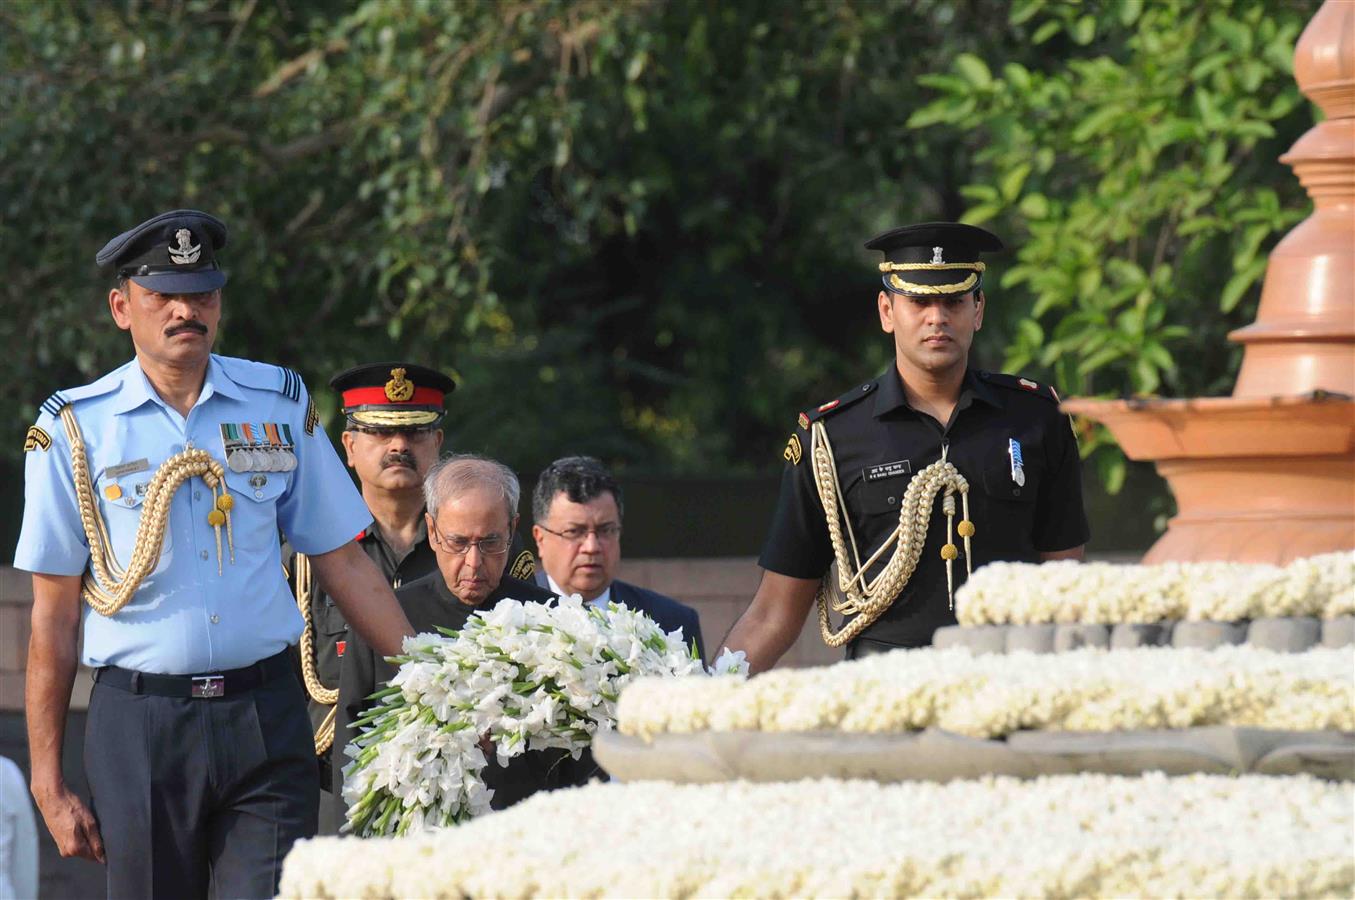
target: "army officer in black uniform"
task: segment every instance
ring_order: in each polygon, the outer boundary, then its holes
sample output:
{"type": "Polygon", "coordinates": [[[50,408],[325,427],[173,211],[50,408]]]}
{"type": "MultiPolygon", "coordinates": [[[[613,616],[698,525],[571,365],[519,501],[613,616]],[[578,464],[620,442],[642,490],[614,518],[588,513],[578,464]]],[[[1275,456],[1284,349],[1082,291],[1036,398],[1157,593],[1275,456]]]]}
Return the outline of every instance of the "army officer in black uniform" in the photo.
{"type": "MultiPolygon", "coordinates": [[[[425,526],[423,483],[443,444],[444,397],[455,388],[455,381],[439,371],[405,361],[363,364],[335,375],[329,385],[340,393],[346,423],[342,441],[347,463],[356,473],[364,499],[375,522],[355,539],[395,589],[434,572],[438,564],[425,526]]],[[[289,566],[298,603],[307,622],[300,653],[321,777],[319,834],[336,834],[343,820],[343,807],[335,800],[332,750],[341,662],[349,643],[349,627],[339,609],[309,576],[306,558],[294,556],[289,566]]],[[[519,578],[532,579],[535,563],[515,532],[508,556],[509,572],[519,578]]]]}
{"type": "Polygon", "coordinates": [[[1082,557],[1089,531],[1083,506],[1077,443],[1053,389],[1021,377],[975,370],[967,365],[970,344],[982,325],[985,305],[982,253],[1003,249],[997,237],[980,228],[954,223],[932,223],[896,228],[869,241],[866,248],[883,252],[883,287],[876,300],[882,330],[894,338],[895,366],[800,416],[783,454],[786,461],[777,511],[759,562],[765,573],[752,603],[725,638],[725,647],[747,651],[752,672],[769,669],[795,640],[817,598],[825,641],[845,646],[848,658],[897,648],[928,646],[937,627],[954,624],[953,591],[973,568],[995,560],[1031,562],[1082,557]],[[831,591],[824,577],[835,560],[840,571],[831,591]],[[841,628],[831,623],[830,607],[845,615],[841,628]]]}

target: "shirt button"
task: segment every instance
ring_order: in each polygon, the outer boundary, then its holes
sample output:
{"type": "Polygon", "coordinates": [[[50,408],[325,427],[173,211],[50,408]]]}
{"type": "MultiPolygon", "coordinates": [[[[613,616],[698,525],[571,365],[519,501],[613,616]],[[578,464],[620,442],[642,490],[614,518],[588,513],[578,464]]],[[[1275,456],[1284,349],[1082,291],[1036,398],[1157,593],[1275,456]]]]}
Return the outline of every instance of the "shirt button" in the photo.
{"type": "Polygon", "coordinates": [[[130,506],[134,506],[134,500],[131,496],[127,496],[125,500],[126,505],[130,506]]]}
{"type": "Polygon", "coordinates": [[[897,498],[893,496],[888,497],[888,502],[891,506],[896,504],[897,498]]]}
{"type": "Polygon", "coordinates": [[[264,497],[262,490],[256,490],[254,493],[256,498],[261,499],[264,497]]]}
{"type": "Polygon", "coordinates": [[[220,620],[218,615],[214,614],[210,618],[211,624],[218,624],[220,620]]]}
{"type": "Polygon", "coordinates": [[[208,552],[204,549],[200,554],[201,559],[205,561],[208,559],[208,552]]]}
{"type": "Polygon", "coordinates": [[[196,501],[201,499],[201,490],[195,490],[193,494],[193,499],[196,501]]]}

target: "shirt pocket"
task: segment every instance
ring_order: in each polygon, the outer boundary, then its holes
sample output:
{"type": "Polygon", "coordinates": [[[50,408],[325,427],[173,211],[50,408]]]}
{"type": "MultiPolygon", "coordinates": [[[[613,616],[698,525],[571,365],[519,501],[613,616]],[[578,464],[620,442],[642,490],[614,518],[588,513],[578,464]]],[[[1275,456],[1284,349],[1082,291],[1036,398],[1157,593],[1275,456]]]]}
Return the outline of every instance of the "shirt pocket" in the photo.
{"type": "Polygon", "coordinates": [[[1007,445],[1003,444],[987,455],[991,461],[982,470],[981,488],[990,499],[1015,504],[1031,504],[1037,499],[1043,471],[1033,453],[1034,448],[1023,448],[1023,463],[1021,471],[1021,483],[1014,477],[1007,445]]]}
{"type": "Polygon", "coordinates": [[[348,632],[348,626],[340,610],[330,597],[325,596],[313,605],[314,614],[313,624],[317,634],[340,638],[348,632]]]}
{"type": "Polygon", "coordinates": [[[231,524],[234,546],[239,549],[267,551],[279,545],[277,513],[276,505],[288,486],[288,477],[285,473],[237,472],[227,471],[226,485],[234,501],[231,511],[231,524]]]}
{"type": "Polygon", "coordinates": [[[848,508],[863,516],[873,516],[891,514],[897,517],[912,476],[899,476],[872,482],[859,479],[847,489],[848,508]]]}
{"type": "MultiPolygon", "coordinates": [[[[135,547],[136,536],[140,526],[147,489],[155,473],[153,468],[119,475],[100,474],[94,484],[96,501],[101,509],[116,559],[121,567],[128,565],[135,547]]],[[[168,557],[172,544],[172,528],[166,526],[163,530],[163,541],[161,549],[161,567],[168,557]]]]}

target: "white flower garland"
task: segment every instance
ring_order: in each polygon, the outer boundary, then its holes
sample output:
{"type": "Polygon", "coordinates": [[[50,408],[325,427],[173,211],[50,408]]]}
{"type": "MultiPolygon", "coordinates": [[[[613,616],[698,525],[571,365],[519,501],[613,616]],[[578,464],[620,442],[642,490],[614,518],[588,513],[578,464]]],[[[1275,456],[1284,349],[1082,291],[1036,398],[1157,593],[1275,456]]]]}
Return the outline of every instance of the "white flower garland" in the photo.
{"type": "Polygon", "coordinates": [[[682,786],[656,782],[598,784],[536,796],[510,809],[437,834],[394,840],[319,839],[299,842],[286,860],[279,894],[286,898],[359,897],[547,897],[1144,896],[1351,897],[1355,885],[1355,787],[1304,777],[1150,776],[1132,778],[1089,775],[882,785],[873,782],[824,780],[771,784],[726,783],[682,786]]]}
{"type": "Polygon", "coordinates": [[[1350,649],[1326,649],[1280,654],[1247,646],[1231,646],[1213,650],[1152,647],[1113,651],[1085,649],[1059,654],[972,655],[964,649],[898,651],[822,668],[772,670],[745,681],[732,679],[636,680],[622,694],[617,712],[619,732],[647,739],[657,734],[720,731],[802,732],[829,729],[858,733],[915,731],[937,728],[975,737],[996,738],[1021,730],[1110,731],[1224,725],[1296,730],[1355,730],[1355,670],[1350,649]]]}
{"type": "MultiPolygon", "coordinates": [[[[355,760],[345,768],[344,800],[349,804],[347,828],[359,835],[414,833],[463,821],[488,811],[492,792],[485,787],[480,773],[488,763],[481,749],[481,737],[492,739],[500,765],[528,750],[563,748],[577,757],[597,731],[612,728],[619,691],[636,675],[673,676],[705,672],[700,659],[694,657],[680,630],[666,634],[645,614],[611,603],[606,610],[587,605],[577,595],[550,605],[504,600],[488,611],[472,615],[461,632],[405,638],[398,673],[378,696],[381,702],[356,724],[367,727],[345,750],[355,760]]],[[[725,654],[715,669],[734,674],[746,669],[740,655],[725,654]]]]}
{"type": "Polygon", "coordinates": [[[960,625],[1059,623],[1147,623],[1167,620],[1230,621],[1274,617],[1311,616],[1326,619],[1355,615],[1355,552],[1346,551],[1300,559],[1284,567],[1231,562],[1167,563],[1147,566],[1065,561],[1046,563],[994,563],[978,568],[956,594],[956,613],[960,625]]]}

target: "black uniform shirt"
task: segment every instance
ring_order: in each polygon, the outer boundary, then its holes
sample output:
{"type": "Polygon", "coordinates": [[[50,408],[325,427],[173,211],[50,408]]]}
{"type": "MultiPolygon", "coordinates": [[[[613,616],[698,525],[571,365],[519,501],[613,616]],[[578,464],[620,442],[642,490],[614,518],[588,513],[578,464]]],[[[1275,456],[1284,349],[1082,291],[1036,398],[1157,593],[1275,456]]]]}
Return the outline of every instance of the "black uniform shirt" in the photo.
{"type": "MultiPolygon", "coordinates": [[[[802,417],[788,447],[777,511],[759,562],[763,569],[802,579],[821,579],[834,559],[823,508],[814,480],[810,428],[815,420],[824,421],[861,560],[867,560],[899,524],[899,507],[911,477],[941,457],[943,444],[949,448],[947,458],[969,482],[970,518],[977,530],[971,541],[974,569],[990,561],[1038,561],[1038,553],[1069,549],[1086,543],[1089,532],[1082,501],[1079,453],[1068,419],[1059,412],[1057,397],[1049,389],[1014,376],[968,370],[950,423],[946,426],[909,406],[897,368],[802,417]],[[1025,485],[1013,478],[1010,441],[1019,441],[1025,485]]],[[[946,520],[941,511],[942,489],[933,502],[927,537],[916,569],[896,601],[861,637],[904,646],[926,646],[936,628],[956,623],[948,602],[945,564],[939,553],[946,540],[946,520]]],[[[965,578],[964,545],[957,533],[953,539],[960,552],[953,569],[957,590],[965,578]]],[[[867,571],[870,578],[879,575],[893,549],[867,571]]],[[[963,518],[963,505],[957,492],[955,525],[963,518]]]]}

